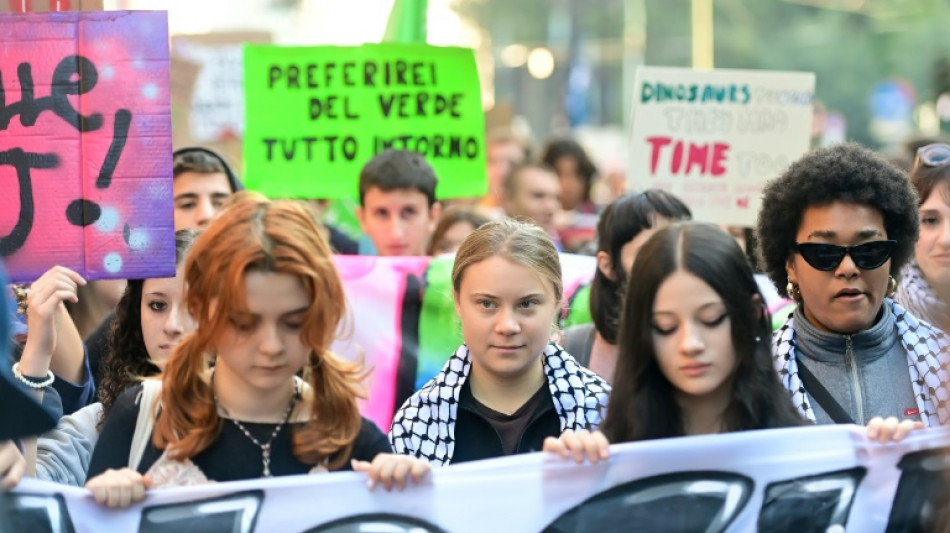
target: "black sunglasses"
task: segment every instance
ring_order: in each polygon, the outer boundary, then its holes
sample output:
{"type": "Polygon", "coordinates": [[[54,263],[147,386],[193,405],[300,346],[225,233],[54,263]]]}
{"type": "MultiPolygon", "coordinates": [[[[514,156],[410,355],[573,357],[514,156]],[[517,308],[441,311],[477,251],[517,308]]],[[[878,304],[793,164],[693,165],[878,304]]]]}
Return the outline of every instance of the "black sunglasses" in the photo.
{"type": "Polygon", "coordinates": [[[845,255],[850,255],[856,266],[863,270],[872,270],[881,267],[891,256],[898,243],[894,240],[878,240],[851,246],[841,246],[824,243],[796,243],[794,250],[798,252],[807,263],[817,270],[828,271],[835,269],[842,261],[845,255]]]}
{"type": "Polygon", "coordinates": [[[933,143],[919,148],[917,152],[917,159],[919,163],[929,167],[935,167],[942,166],[950,162],[950,145],[939,143],[933,143]]]}

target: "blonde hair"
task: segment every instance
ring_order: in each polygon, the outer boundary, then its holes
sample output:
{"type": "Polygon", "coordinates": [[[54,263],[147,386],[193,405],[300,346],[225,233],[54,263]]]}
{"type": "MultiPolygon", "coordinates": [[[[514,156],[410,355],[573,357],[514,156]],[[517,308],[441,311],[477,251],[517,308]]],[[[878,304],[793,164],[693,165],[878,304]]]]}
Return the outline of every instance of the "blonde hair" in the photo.
{"type": "Polygon", "coordinates": [[[291,274],[299,278],[311,302],[301,329],[301,340],[312,349],[304,374],[313,393],[309,410],[311,418],[304,426],[293,432],[293,453],[302,463],[315,464],[327,460],[329,469],[337,469],[346,462],[362,423],[356,399],[361,396],[359,366],[343,361],[328,351],[345,311],[343,287],[330,250],[311,211],[296,201],[270,201],[256,193],[237,193],[198,239],[183,266],[186,288],[185,303],[198,328],[179,345],[166,367],[162,397],[163,409],[156,423],[153,441],[158,448],[168,448],[173,459],[191,458],[210,446],[219,436],[221,427],[211,387],[204,377],[216,342],[229,328],[230,311],[246,308],[245,275],[253,271],[291,274]]]}
{"type": "Polygon", "coordinates": [[[507,218],[503,220],[488,222],[475,230],[464,240],[456,254],[452,274],[453,290],[458,294],[465,271],[469,266],[494,256],[500,256],[526,267],[551,284],[558,304],[563,300],[563,282],[559,254],[551,238],[545,231],[535,224],[507,218]]]}

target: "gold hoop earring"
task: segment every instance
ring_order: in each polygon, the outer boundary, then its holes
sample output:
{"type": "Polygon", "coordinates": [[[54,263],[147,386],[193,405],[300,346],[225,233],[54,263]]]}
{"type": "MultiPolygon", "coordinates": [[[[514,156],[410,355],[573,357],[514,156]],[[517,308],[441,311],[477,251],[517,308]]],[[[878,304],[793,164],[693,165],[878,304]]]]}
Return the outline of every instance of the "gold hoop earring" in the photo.
{"type": "Polygon", "coordinates": [[[897,287],[897,283],[895,277],[891,276],[888,281],[887,290],[887,296],[892,297],[896,293],[897,287]]]}
{"type": "Polygon", "coordinates": [[[786,292],[793,300],[797,301],[801,301],[801,294],[800,287],[796,284],[788,280],[786,287],[786,292]]]}

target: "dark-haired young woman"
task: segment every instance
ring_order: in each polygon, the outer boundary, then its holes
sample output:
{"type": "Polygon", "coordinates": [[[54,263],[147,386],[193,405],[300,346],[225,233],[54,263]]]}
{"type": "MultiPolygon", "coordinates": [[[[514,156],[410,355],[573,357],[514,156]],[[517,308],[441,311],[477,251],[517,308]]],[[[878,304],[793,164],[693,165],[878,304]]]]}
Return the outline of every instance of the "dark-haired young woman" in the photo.
{"type": "Polygon", "coordinates": [[[617,344],[618,330],[623,298],[631,268],[641,247],[657,231],[675,221],[691,219],[691,213],[687,206],[672,194],[661,190],[652,189],[643,192],[622,196],[607,206],[601,215],[597,228],[597,266],[590,290],[590,307],[593,323],[574,326],[565,330],[562,339],[563,347],[581,363],[611,383],[618,353],[617,344]]]}

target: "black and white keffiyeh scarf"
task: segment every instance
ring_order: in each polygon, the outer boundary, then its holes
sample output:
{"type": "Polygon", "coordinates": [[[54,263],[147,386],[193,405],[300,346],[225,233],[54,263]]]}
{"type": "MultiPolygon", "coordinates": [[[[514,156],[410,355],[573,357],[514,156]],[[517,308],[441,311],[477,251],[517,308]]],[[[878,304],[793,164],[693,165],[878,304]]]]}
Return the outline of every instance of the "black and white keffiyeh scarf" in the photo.
{"type": "Polygon", "coordinates": [[[916,261],[910,261],[902,270],[894,300],[906,309],[910,314],[919,319],[939,328],[950,321],[950,307],[939,299],[922,274],[916,261]]]}
{"type": "MultiPolygon", "coordinates": [[[[468,349],[463,343],[450,358],[440,373],[409,398],[394,417],[389,435],[395,453],[410,455],[424,459],[435,465],[442,466],[450,463],[454,453],[454,440],[460,391],[470,372],[472,364],[468,349]]],[[[555,344],[549,342],[542,355],[542,364],[562,430],[596,429],[602,421],[611,387],[596,374],[579,365],[571,355],[555,344]]]]}
{"type": "MultiPolygon", "coordinates": [[[[921,420],[928,428],[947,424],[950,417],[950,392],[947,387],[950,383],[950,374],[948,370],[948,354],[950,350],[950,341],[946,334],[925,322],[919,320],[898,304],[886,298],[883,305],[889,305],[894,318],[900,340],[906,352],[910,377],[921,420]]],[[[792,400],[798,411],[814,423],[815,417],[799,375],[795,349],[796,343],[794,324],[794,315],[790,314],[783,326],[774,333],[772,341],[773,363],[782,383],[792,396],[792,400]]]]}

